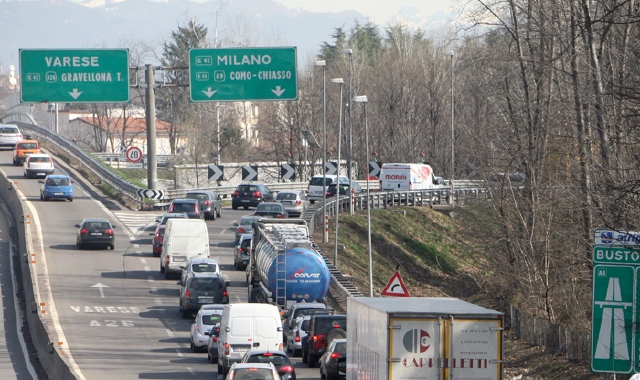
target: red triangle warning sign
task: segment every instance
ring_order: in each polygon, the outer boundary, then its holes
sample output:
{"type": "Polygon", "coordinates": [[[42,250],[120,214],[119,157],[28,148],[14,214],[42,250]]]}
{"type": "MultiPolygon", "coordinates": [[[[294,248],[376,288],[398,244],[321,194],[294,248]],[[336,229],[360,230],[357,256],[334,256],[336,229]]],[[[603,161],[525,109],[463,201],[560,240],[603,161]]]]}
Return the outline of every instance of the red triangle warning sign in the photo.
{"type": "Polygon", "coordinates": [[[398,271],[396,271],[380,294],[383,296],[402,297],[410,297],[409,292],[406,287],[398,271]]]}

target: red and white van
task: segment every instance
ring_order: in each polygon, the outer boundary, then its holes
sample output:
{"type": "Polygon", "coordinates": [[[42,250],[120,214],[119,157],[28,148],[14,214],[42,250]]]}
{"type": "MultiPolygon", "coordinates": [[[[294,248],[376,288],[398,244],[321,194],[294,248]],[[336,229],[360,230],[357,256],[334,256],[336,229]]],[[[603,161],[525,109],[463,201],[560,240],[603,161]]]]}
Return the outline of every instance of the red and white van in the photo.
{"type": "Polygon", "coordinates": [[[411,190],[432,189],[443,188],[442,184],[439,184],[434,175],[433,170],[430,165],[424,164],[394,163],[387,163],[382,166],[380,174],[381,191],[398,190],[411,190]]]}

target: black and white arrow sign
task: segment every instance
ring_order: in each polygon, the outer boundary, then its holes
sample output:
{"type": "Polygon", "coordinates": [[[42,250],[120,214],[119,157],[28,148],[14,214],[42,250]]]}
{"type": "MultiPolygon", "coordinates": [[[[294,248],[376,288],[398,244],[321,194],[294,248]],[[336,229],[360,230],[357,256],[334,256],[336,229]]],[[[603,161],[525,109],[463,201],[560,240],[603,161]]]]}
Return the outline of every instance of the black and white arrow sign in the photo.
{"type": "Polygon", "coordinates": [[[220,181],[224,180],[224,166],[220,166],[211,164],[213,165],[208,165],[208,179],[211,180],[216,181],[220,181]]]}
{"type": "Polygon", "coordinates": [[[333,175],[337,174],[337,167],[338,163],[336,162],[332,162],[329,161],[325,162],[325,174],[329,175],[333,175]]]}
{"type": "Polygon", "coordinates": [[[368,164],[368,174],[370,178],[373,177],[379,177],[380,172],[382,164],[381,162],[371,161],[368,164]]]}
{"type": "Polygon", "coordinates": [[[242,180],[245,181],[253,181],[258,180],[258,175],[257,171],[259,166],[255,166],[245,165],[243,166],[242,167],[242,180]]]}
{"type": "Polygon", "coordinates": [[[284,180],[290,180],[295,181],[296,175],[295,171],[296,165],[291,163],[285,163],[281,165],[281,178],[284,180]]]}
{"type": "Polygon", "coordinates": [[[166,198],[165,197],[165,191],[163,190],[141,189],[138,189],[136,192],[138,197],[141,198],[157,199],[157,200],[166,198]]]}

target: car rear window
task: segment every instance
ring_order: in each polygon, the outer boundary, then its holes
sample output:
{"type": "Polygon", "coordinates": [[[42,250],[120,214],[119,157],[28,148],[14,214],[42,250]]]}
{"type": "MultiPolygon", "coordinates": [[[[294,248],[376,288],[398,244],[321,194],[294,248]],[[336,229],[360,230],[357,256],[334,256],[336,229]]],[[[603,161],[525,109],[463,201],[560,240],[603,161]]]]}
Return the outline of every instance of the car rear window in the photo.
{"type": "Polygon", "coordinates": [[[241,220],[241,225],[251,225],[260,218],[244,218],[242,219],[241,220]]]}
{"type": "Polygon", "coordinates": [[[49,162],[49,158],[47,157],[32,157],[34,156],[30,157],[30,161],[31,163],[36,162],[40,163],[45,162],[49,162]]]}
{"type": "Polygon", "coordinates": [[[0,133],[11,134],[15,134],[19,133],[19,132],[18,128],[6,127],[1,127],[0,129],[0,133]]]}
{"type": "Polygon", "coordinates": [[[276,366],[280,366],[287,363],[286,359],[280,355],[270,354],[265,355],[261,354],[259,355],[253,355],[248,358],[247,363],[272,363],[276,366]]]}
{"type": "Polygon", "coordinates": [[[238,191],[259,191],[259,189],[257,186],[249,185],[240,185],[237,190],[238,191]]]}
{"type": "Polygon", "coordinates": [[[314,333],[318,334],[322,334],[326,333],[334,328],[338,328],[342,329],[346,331],[346,319],[328,318],[324,318],[320,319],[316,319],[316,326],[314,326],[314,333]]]}
{"type": "Polygon", "coordinates": [[[211,272],[216,272],[217,266],[216,264],[210,263],[197,263],[199,264],[194,264],[192,265],[192,269],[194,273],[211,272]]]}
{"type": "Polygon", "coordinates": [[[186,193],[186,198],[189,199],[206,200],[210,199],[209,198],[207,194],[203,193],[188,193],[187,195],[186,193]]]}
{"type": "Polygon", "coordinates": [[[275,380],[272,372],[270,369],[262,368],[239,368],[241,369],[236,369],[234,373],[232,378],[235,380],[254,380],[258,379],[263,380],[261,379],[268,380],[275,380]]]}
{"type": "Polygon", "coordinates": [[[337,352],[346,352],[347,348],[346,346],[347,346],[346,342],[342,342],[340,343],[336,343],[335,350],[337,352]]]}
{"type": "Polygon", "coordinates": [[[208,325],[214,325],[220,323],[221,319],[221,315],[217,314],[214,314],[210,315],[203,315],[202,318],[203,324],[208,325]]]}
{"type": "Polygon", "coordinates": [[[171,211],[174,212],[193,212],[195,208],[193,203],[175,203],[174,206],[171,211]]]}
{"type": "Polygon", "coordinates": [[[297,199],[297,195],[293,193],[279,193],[276,198],[278,200],[295,200],[297,199]]]}
{"type": "Polygon", "coordinates": [[[91,230],[108,229],[110,228],[110,227],[109,223],[105,222],[93,221],[95,222],[86,222],[83,227],[91,230]]]}
{"type": "Polygon", "coordinates": [[[196,277],[191,279],[189,287],[190,288],[197,291],[213,291],[220,290],[224,287],[222,281],[218,278],[212,278],[196,277]]]}
{"type": "Polygon", "coordinates": [[[282,211],[282,205],[275,203],[268,204],[262,203],[254,210],[257,212],[263,211],[270,212],[278,212],[282,211]]]}
{"type": "MultiPolygon", "coordinates": [[[[312,186],[323,186],[323,178],[321,177],[317,177],[319,178],[312,178],[310,181],[309,185],[312,186]]],[[[326,184],[327,186],[333,183],[333,179],[327,177],[326,180],[326,184]]]]}
{"type": "Polygon", "coordinates": [[[35,143],[21,143],[19,144],[20,148],[18,149],[35,149],[37,148],[37,144],[35,143]]]}
{"type": "Polygon", "coordinates": [[[47,185],[52,186],[67,186],[70,184],[69,183],[68,179],[64,178],[49,178],[46,182],[47,185]]]}

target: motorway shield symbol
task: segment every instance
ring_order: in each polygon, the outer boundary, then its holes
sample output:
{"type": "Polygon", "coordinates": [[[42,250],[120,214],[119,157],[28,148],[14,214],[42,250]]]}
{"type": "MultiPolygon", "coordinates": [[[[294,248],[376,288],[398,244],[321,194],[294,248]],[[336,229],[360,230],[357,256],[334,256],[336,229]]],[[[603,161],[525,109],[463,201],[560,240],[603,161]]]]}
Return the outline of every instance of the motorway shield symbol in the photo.
{"type": "Polygon", "coordinates": [[[593,271],[593,286],[592,353],[592,370],[596,372],[617,373],[629,373],[633,372],[632,357],[632,346],[635,330],[633,325],[634,281],[634,267],[614,265],[595,265],[593,271]]]}

